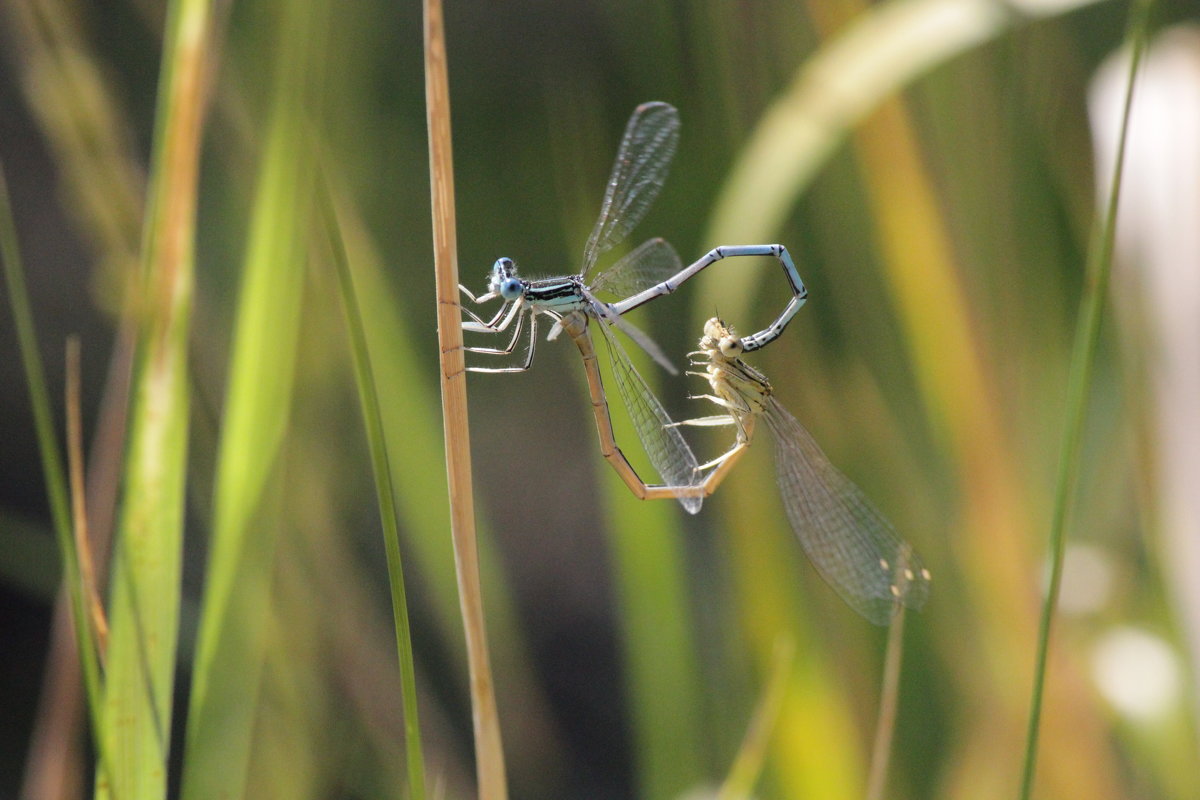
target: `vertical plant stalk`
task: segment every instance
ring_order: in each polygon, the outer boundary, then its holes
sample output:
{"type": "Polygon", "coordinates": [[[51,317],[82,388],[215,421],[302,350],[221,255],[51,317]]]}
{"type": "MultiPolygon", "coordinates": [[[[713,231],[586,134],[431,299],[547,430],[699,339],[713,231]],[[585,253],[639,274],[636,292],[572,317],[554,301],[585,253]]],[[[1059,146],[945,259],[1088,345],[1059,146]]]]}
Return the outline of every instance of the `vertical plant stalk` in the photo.
{"type": "Polygon", "coordinates": [[[507,792],[501,734],[487,647],[475,532],[466,391],[466,376],[459,299],[450,109],[442,0],[424,0],[424,47],[432,211],[443,416],[453,543],[461,609],[465,630],[470,681],[479,794],[483,800],[505,800],[507,792]]]}
{"type": "MultiPolygon", "coordinates": [[[[144,204],[145,165],[135,151],[125,109],[115,98],[100,61],[84,34],[84,16],[70,12],[70,3],[63,0],[38,0],[6,4],[9,35],[22,54],[19,73],[26,101],[53,156],[67,202],[79,215],[80,231],[96,261],[95,286],[109,286],[128,300],[127,286],[138,261],[144,204]]],[[[79,729],[83,717],[81,669],[75,644],[69,592],[65,584],[56,603],[42,687],[26,760],[23,798],[64,797],[62,786],[83,784],[85,773],[79,729]]],[[[129,306],[125,301],[97,419],[86,483],[89,537],[97,570],[97,591],[103,595],[118,489],[135,328],[129,306]]]]}
{"type": "Polygon", "coordinates": [[[102,746],[114,756],[97,776],[96,793],[99,798],[158,798],[166,795],[179,614],[188,423],[187,345],[193,290],[193,266],[199,161],[211,50],[211,4],[206,0],[172,0],[167,8],[165,41],[158,90],[149,198],[145,218],[140,275],[135,287],[135,306],[139,324],[122,508],[115,551],[102,746]]]}
{"type": "Polygon", "coordinates": [[[898,612],[892,620],[887,639],[879,712],[868,779],[867,800],[881,800],[884,796],[897,714],[899,685],[903,648],[903,636],[906,608],[898,603],[898,612]]]}
{"type": "Polygon", "coordinates": [[[1126,40],[1131,46],[1128,80],[1123,106],[1112,179],[1105,211],[1089,252],[1081,314],[1077,326],[1068,382],[1067,411],[1060,453],[1049,538],[1051,561],[1050,579],[1041,612],[1022,779],[1019,797],[1026,800],[1031,797],[1034,779],[1049,645],[1053,619],[1060,592],[1065,545],[1067,519],[1077,479],[1083,428],[1092,373],[1098,344],[1103,306],[1108,290],[1116,233],[1116,217],[1125,160],[1126,143],[1136,78],[1148,36],[1149,18],[1153,0],[1136,0],[1132,6],[1126,40]]]}
{"type": "Polygon", "coordinates": [[[89,538],[85,493],[82,421],[81,417],[80,350],[78,337],[72,336],[67,340],[66,355],[65,404],[67,415],[67,447],[74,539],[80,567],[81,585],[91,617],[96,649],[102,664],[107,646],[108,628],[98,591],[92,551],[89,538]]]}
{"type": "Polygon", "coordinates": [[[775,643],[771,661],[767,684],[749,725],[741,746],[728,775],[716,794],[715,800],[741,800],[752,797],[754,787],[762,771],[771,737],[782,710],[793,666],[796,647],[795,642],[790,636],[781,635],[775,643]]]}
{"type": "Polygon", "coordinates": [[[361,411],[369,445],[384,536],[402,689],[409,796],[410,800],[422,800],[425,796],[425,779],[418,711],[415,668],[401,557],[393,481],[380,405],[365,330],[335,206],[326,180],[321,173],[317,186],[318,210],[324,221],[336,271],[350,341],[361,411]]]}
{"type": "Polygon", "coordinates": [[[70,601],[76,647],[80,657],[92,733],[97,745],[100,769],[110,762],[110,752],[101,735],[103,730],[103,677],[97,651],[92,645],[96,638],[91,630],[77,552],[71,531],[71,519],[66,478],[61,459],[44,372],[38,348],[4,170],[0,163],[0,253],[13,321],[17,334],[21,359],[33,414],[52,520],[63,565],[63,579],[70,601]]]}
{"type": "Polygon", "coordinates": [[[264,718],[264,688],[274,605],[277,542],[287,527],[278,500],[290,434],[313,207],[313,180],[307,117],[322,102],[324,36],[328,3],[269,2],[271,24],[269,97],[253,184],[253,195],[244,249],[214,473],[209,555],[193,660],[181,792],[183,800],[244,796],[255,776],[256,733],[264,718]]]}

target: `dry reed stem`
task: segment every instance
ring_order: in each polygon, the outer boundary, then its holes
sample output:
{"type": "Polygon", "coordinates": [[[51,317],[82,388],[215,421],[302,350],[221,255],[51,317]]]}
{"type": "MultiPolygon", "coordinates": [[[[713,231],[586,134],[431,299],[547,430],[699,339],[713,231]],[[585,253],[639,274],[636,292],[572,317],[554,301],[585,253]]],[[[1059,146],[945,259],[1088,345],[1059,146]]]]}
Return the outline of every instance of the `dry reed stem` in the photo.
{"type": "Polygon", "coordinates": [[[107,646],[108,625],[98,591],[86,511],[82,434],[80,372],[80,348],[78,339],[73,336],[67,339],[65,395],[66,407],[68,472],[74,536],[80,564],[81,589],[93,620],[97,651],[103,665],[107,646]]]}
{"type": "MultiPolygon", "coordinates": [[[[71,617],[70,595],[64,584],[60,589],[55,605],[44,677],[28,751],[20,797],[24,800],[73,800],[84,796],[80,725],[83,720],[82,709],[83,682],[71,617]]],[[[125,313],[122,319],[98,413],[91,459],[84,482],[90,556],[97,596],[103,594],[107,578],[107,566],[122,464],[128,398],[136,329],[131,314],[125,313]]]]}
{"type": "Polygon", "coordinates": [[[868,781],[867,800],[880,800],[885,796],[884,792],[886,785],[898,706],[898,696],[903,646],[903,636],[906,608],[900,604],[888,632],[879,710],[868,781]]]}
{"type": "Polygon", "coordinates": [[[464,623],[470,680],[479,796],[485,800],[505,800],[507,793],[500,727],[487,648],[475,531],[463,343],[459,302],[449,95],[442,7],[440,0],[424,0],[424,46],[432,211],[443,416],[451,518],[451,526],[461,611],[464,623]]]}

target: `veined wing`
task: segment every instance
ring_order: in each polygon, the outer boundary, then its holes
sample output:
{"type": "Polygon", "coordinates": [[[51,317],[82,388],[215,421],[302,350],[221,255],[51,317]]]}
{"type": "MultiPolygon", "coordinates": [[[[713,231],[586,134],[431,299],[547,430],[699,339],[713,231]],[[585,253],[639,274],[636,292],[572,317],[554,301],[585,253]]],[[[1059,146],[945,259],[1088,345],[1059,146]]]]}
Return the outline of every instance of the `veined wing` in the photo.
{"type": "Polygon", "coordinates": [[[661,189],[678,144],[680,123],[677,110],[666,102],[652,102],[639,105],[628,122],[606,189],[599,216],[585,248],[581,274],[586,275],[594,265],[598,256],[623,240],[642,219],[661,189]]]}
{"type": "Polygon", "coordinates": [[[671,375],[678,375],[679,371],[666,355],[654,339],[631,323],[614,313],[607,313],[600,321],[601,325],[611,324],[617,327],[671,375]]]}
{"type": "Polygon", "coordinates": [[[606,292],[619,298],[626,298],[653,287],[677,274],[683,267],[677,251],[662,237],[648,240],[616,262],[613,266],[598,275],[588,287],[594,292],[606,292]]]}
{"type": "MultiPolygon", "coordinates": [[[[694,486],[700,482],[699,462],[678,429],[631,362],[628,356],[607,325],[602,321],[596,326],[601,331],[610,354],[614,377],[624,404],[634,425],[635,430],[651,463],[664,483],[671,486],[694,486]]],[[[702,504],[702,497],[678,498],[685,511],[693,514],[698,513],[702,504]]]]}
{"type": "Polygon", "coordinates": [[[830,462],[807,430],[771,396],[765,410],[766,421],[774,434],[777,477],[787,515],[809,559],[827,583],[855,610],[874,624],[888,625],[899,604],[918,610],[926,601],[930,587],[929,574],[912,548],[898,537],[891,525],[862,492],[830,462]]]}

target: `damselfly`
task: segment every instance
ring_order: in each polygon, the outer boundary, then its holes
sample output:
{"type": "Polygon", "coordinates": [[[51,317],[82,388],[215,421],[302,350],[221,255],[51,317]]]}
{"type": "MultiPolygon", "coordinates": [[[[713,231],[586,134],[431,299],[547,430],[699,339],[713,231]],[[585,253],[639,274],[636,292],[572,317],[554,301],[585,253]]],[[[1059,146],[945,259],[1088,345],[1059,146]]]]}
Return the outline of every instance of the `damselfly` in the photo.
{"type": "Polygon", "coordinates": [[[809,559],[820,574],[854,610],[875,624],[887,625],[900,604],[918,610],[928,598],[931,576],[911,547],[898,537],[890,523],[855,485],[833,465],[803,426],[774,398],[768,378],[739,358],[745,350],[744,341],[717,317],[706,322],[699,350],[691,354],[691,366],[704,368],[704,372],[688,372],[706,378],[713,393],[697,396],[718,404],[726,414],[683,421],[679,425],[735,425],[736,441],[731,450],[700,468],[716,470],[740,455],[752,439],[757,421],[762,418],[774,435],[777,480],[789,521],[809,559]]]}
{"type": "Polygon", "coordinates": [[[493,265],[486,293],[476,296],[460,285],[463,294],[476,305],[500,298],[502,304],[492,318],[486,321],[464,306],[470,320],[462,326],[467,332],[502,333],[515,324],[513,335],[505,347],[467,347],[470,352],[492,355],[509,355],[515,351],[528,324],[527,356],[521,364],[496,367],[468,367],[475,372],[513,372],[527,370],[533,361],[537,337],[537,316],[544,313],[557,321],[548,338],[553,339],[561,328],[559,321],[565,315],[577,310],[607,325],[616,325],[673,375],[676,371],[652,339],[622,320],[619,316],[655,298],[675,291],[682,283],[722,258],[742,256],[772,256],[780,262],[793,294],[782,314],[765,329],[745,339],[748,349],[756,349],[776,338],[806,300],[807,292],[786,249],[778,244],[717,247],[685,269],[673,248],[662,239],[650,239],[589,282],[586,278],[601,255],[620,243],[643,218],[662,187],[679,140],[679,116],[675,108],[666,103],[656,102],[639,105],[629,120],[606,189],[600,213],[584,250],[582,267],[579,274],[534,280],[522,280],[512,259],[500,258],[493,265]],[[603,291],[623,300],[611,304],[596,298],[603,291]]]}
{"type": "MultiPolygon", "coordinates": [[[[533,360],[537,339],[537,317],[542,313],[557,320],[548,338],[554,338],[570,319],[571,334],[585,356],[585,366],[595,367],[595,358],[587,328],[589,320],[597,320],[613,360],[613,371],[636,430],[656,470],[667,484],[681,490],[662,496],[677,497],[688,512],[697,513],[704,493],[682,490],[700,482],[701,475],[696,458],[608,328],[615,324],[673,375],[677,372],[652,339],[621,319],[620,315],[654,298],[675,291],[680,284],[718,260],[731,256],[771,255],[781,263],[793,294],[782,314],[755,339],[757,347],[777,337],[808,295],[786,249],[780,245],[720,246],[684,270],[674,249],[662,239],[650,239],[587,284],[585,280],[601,255],[620,243],[645,215],[662,186],[679,139],[679,113],[665,102],[639,105],[628,122],[604,196],[601,211],[584,250],[582,270],[576,275],[536,280],[520,279],[514,261],[503,257],[494,263],[487,292],[477,297],[463,286],[462,293],[476,305],[500,298],[501,306],[487,322],[466,307],[465,331],[497,334],[516,324],[511,340],[501,348],[467,347],[467,351],[493,355],[513,354],[528,323],[528,349],[523,364],[495,367],[468,367],[477,372],[510,372],[528,370],[533,360]],[[597,298],[598,291],[626,299],[612,305],[597,298]]],[[[607,427],[611,447],[607,446],[597,417],[602,449],[620,475],[639,496],[646,496],[647,485],[640,480],[611,440],[611,423],[607,427]]],[[[597,370],[589,372],[589,384],[602,391],[597,370]]]]}

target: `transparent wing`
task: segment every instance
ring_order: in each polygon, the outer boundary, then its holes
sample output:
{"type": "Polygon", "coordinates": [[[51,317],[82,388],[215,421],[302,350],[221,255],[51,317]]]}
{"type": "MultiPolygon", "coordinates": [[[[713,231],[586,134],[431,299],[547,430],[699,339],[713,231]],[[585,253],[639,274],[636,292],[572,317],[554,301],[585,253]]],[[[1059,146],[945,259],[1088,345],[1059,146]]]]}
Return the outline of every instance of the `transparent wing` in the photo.
{"type": "Polygon", "coordinates": [[[606,189],[599,216],[585,248],[582,274],[586,275],[594,265],[598,256],[623,240],[642,219],[661,189],[677,146],[680,126],[677,109],[661,101],[638,105],[628,123],[606,189]]]}
{"type": "Polygon", "coordinates": [[[671,375],[678,375],[679,371],[662,350],[660,346],[647,334],[615,313],[609,313],[602,320],[616,326],[627,336],[671,375]]]}
{"type": "MultiPolygon", "coordinates": [[[[624,404],[634,425],[635,430],[650,461],[664,483],[670,486],[696,486],[702,477],[696,457],[666,411],[652,393],[607,325],[602,323],[596,326],[602,333],[610,353],[614,377],[624,404]]],[[[678,498],[684,509],[693,515],[701,509],[702,497],[678,498]]]]}
{"type": "Polygon", "coordinates": [[[876,625],[888,625],[899,604],[918,610],[926,601],[930,586],[929,576],[913,549],[898,537],[888,520],[872,505],[867,496],[830,462],[813,438],[794,417],[772,397],[767,399],[765,418],[774,435],[777,477],[787,515],[806,553],[818,572],[854,610],[876,625]]]}
{"type": "Polygon", "coordinates": [[[598,275],[591,283],[589,288],[594,292],[606,292],[619,298],[626,298],[653,287],[672,277],[682,270],[683,266],[677,253],[667,241],[661,238],[655,238],[647,241],[623,257],[611,267],[598,275]]]}

